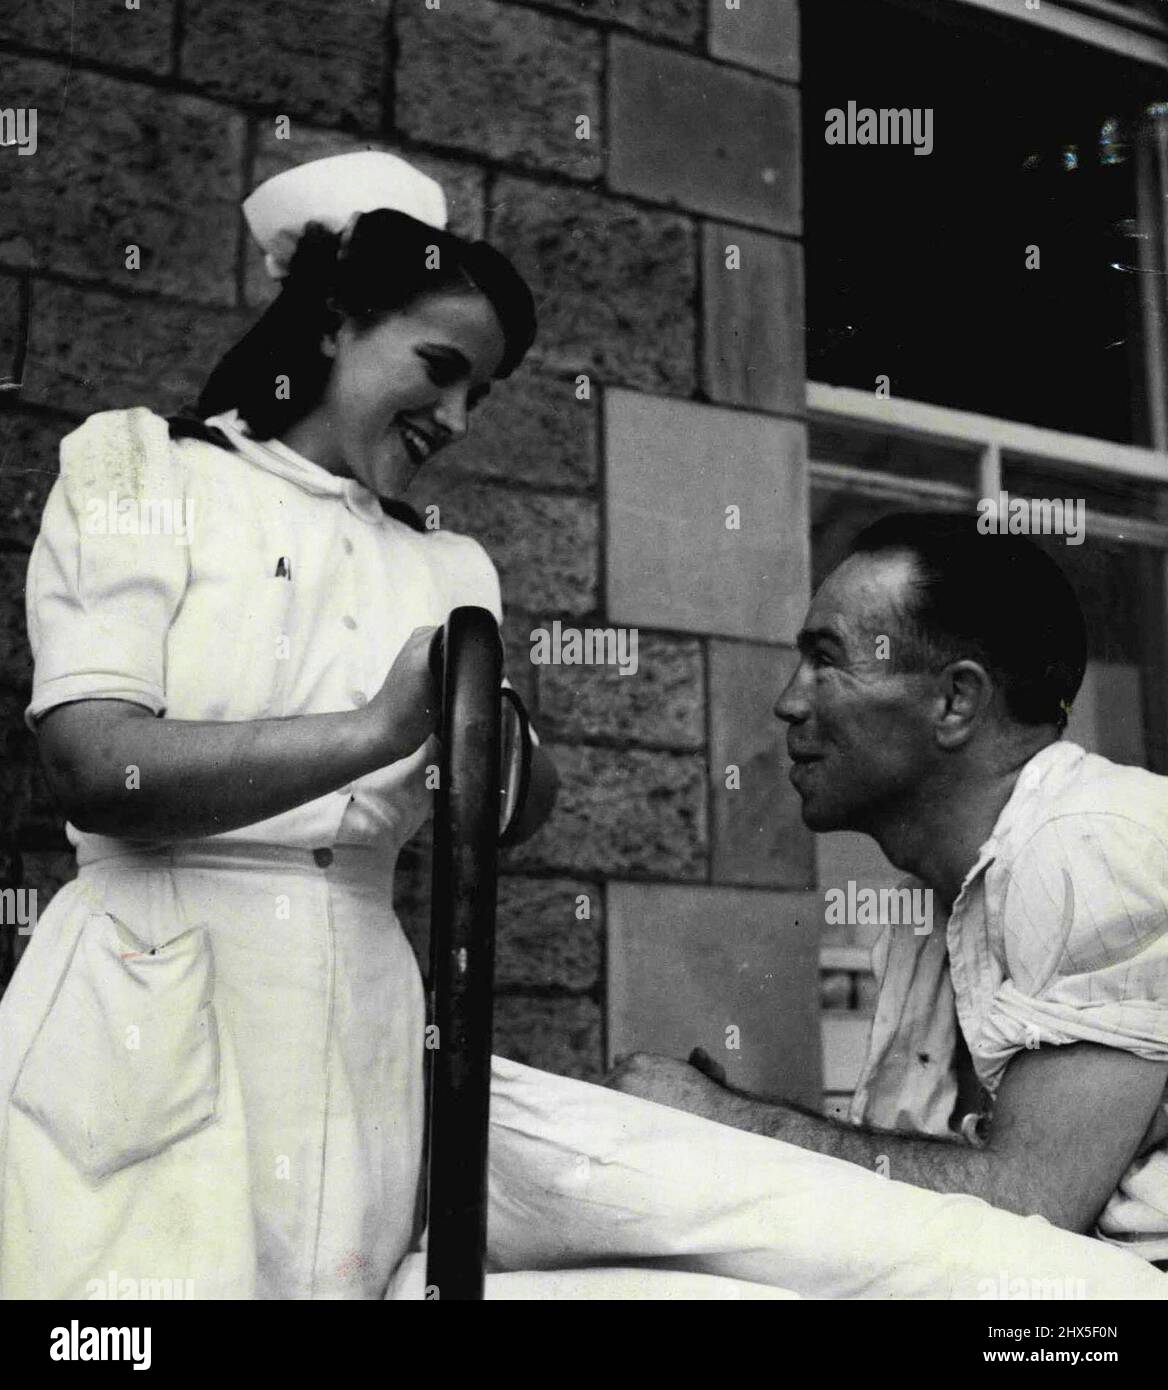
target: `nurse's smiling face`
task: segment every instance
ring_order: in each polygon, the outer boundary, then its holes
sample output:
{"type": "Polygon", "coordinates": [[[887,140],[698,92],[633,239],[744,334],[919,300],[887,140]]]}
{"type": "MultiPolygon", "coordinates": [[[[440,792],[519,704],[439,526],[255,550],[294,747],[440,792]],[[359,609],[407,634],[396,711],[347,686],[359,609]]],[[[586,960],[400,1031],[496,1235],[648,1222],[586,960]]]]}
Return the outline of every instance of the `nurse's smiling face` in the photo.
{"type": "Polygon", "coordinates": [[[353,477],[382,497],[400,497],[432,453],[466,435],[469,410],[486,391],[506,349],[502,327],[487,297],[469,288],[465,294],[427,294],[365,329],[346,319],[335,335],[325,339],[324,350],[334,362],[323,396],[314,409],[282,435],[284,443],[337,475],[353,477]]]}

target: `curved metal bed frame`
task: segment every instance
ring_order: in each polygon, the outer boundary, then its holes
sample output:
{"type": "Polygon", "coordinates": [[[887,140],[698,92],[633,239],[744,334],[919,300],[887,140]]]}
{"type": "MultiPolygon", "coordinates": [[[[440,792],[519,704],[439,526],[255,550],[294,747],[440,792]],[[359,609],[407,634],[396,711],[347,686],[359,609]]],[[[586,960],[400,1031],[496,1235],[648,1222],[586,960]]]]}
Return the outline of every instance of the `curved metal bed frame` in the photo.
{"type": "MultiPolygon", "coordinates": [[[[526,717],[514,692],[501,689],[503,656],[498,624],[486,609],[463,606],[452,611],[443,635],[442,755],[435,810],[431,918],[430,1018],[438,1033],[429,1039],[428,1220],[427,1297],[472,1301],[483,1297],[486,1234],[488,1138],[497,867],[500,832],[501,711],[503,698],[513,699],[526,746],[526,717]]],[[[528,771],[525,758],[518,799],[521,807],[528,771]]]]}

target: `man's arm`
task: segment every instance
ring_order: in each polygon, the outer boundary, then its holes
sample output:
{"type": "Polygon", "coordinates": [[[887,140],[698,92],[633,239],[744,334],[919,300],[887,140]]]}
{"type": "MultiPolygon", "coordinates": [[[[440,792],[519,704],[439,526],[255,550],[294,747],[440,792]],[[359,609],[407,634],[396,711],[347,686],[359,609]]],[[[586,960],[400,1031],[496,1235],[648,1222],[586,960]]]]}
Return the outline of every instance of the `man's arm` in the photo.
{"type": "Polygon", "coordinates": [[[1041,1214],[1053,1224],[1073,1231],[1088,1232],[1134,1156],[1164,1131],[1158,1113],[1168,1075],[1168,1063],[1149,1062],[1121,1050],[1083,1043],[1019,1052],[1009,1064],[999,1088],[988,1141],[979,1149],[958,1140],[934,1139],[857,1128],[779,1104],[764,1102],[721,1086],[684,1062],[640,1055],[626,1060],[608,1083],[619,1090],[697,1113],[719,1122],[884,1172],[890,1178],[938,1192],[970,1194],[1022,1215],[1041,1214]]]}

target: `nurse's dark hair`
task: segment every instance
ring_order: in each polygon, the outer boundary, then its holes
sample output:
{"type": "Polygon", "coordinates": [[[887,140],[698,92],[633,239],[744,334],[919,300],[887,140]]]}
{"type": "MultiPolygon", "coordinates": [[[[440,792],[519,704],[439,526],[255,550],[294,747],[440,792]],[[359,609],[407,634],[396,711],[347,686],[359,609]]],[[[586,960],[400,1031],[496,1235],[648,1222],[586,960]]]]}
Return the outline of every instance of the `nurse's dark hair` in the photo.
{"type": "Polygon", "coordinates": [[[334,360],[322,353],[321,340],[348,318],[362,331],[428,294],[483,293],[494,309],[502,328],[506,348],[495,377],[504,379],[515,370],[532,344],[536,330],[535,304],[529,287],[508,258],[484,241],[471,241],[393,210],[377,210],[360,215],[343,247],[341,236],[313,222],[303,232],[278,297],[214,368],[192,412],[201,419],[236,407],[256,439],[272,438],[308,413],[320,400],[334,360]],[[287,378],[287,390],[278,391],[278,378],[287,378]]]}
{"type": "Polygon", "coordinates": [[[913,560],[914,575],[907,604],[897,616],[889,652],[894,670],[937,671],[955,660],[970,659],[985,667],[1001,691],[1006,709],[1015,722],[1027,725],[1053,725],[1062,732],[1084,675],[1087,657],[1087,633],[1083,611],[1061,567],[1034,542],[1022,536],[980,533],[975,516],[948,513],[898,513],[882,518],[862,531],[849,548],[849,554],[870,555],[905,551],[913,560]]]}

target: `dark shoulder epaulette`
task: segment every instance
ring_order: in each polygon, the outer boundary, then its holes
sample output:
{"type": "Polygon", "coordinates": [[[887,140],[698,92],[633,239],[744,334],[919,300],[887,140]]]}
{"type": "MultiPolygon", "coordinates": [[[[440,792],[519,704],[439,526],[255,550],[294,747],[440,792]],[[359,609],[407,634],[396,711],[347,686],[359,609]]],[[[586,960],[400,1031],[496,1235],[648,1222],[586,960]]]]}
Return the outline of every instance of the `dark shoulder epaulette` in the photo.
{"type": "Polygon", "coordinates": [[[417,512],[408,504],[398,499],[392,499],[379,498],[381,506],[386,514],[403,523],[417,531],[424,532],[426,528],[417,512]]]}
{"type": "Polygon", "coordinates": [[[215,445],[231,452],[235,452],[235,446],[224,432],[200,418],[192,415],[179,414],[166,417],[171,439],[195,438],[215,445]]]}

